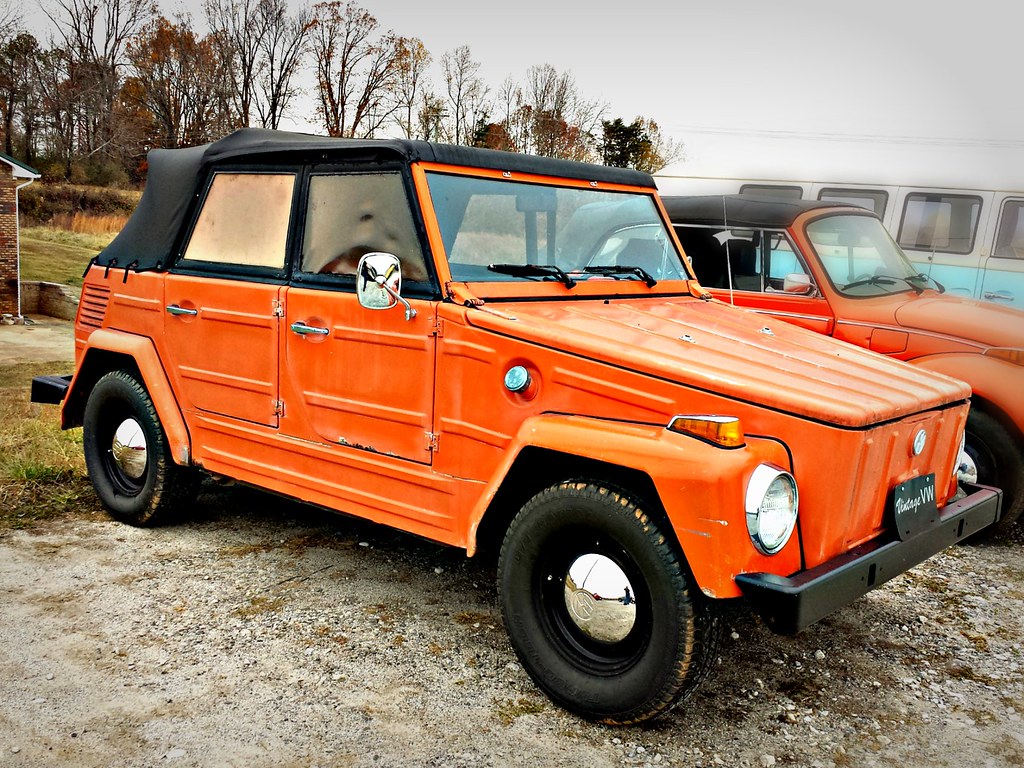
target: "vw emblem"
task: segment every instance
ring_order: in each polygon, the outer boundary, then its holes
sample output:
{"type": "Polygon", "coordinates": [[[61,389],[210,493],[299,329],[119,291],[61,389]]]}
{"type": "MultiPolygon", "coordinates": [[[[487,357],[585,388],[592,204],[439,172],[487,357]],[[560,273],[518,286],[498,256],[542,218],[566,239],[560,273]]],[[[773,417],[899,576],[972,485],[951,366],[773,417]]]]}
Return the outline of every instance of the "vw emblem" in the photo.
{"type": "Polygon", "coordinates": [[[573,593],[570,604],[571,611],[580,621],[585,622],[589,621],[594,611],[594,605],[593,598],[590,594],[583,590],[578,590],[573,593]]]}
{"type": "Polygon", "coordinates": [[[920,429],[915,436],[912,447],[913,456],[919,456],[923,451],[925,447],[927,439],[927,435],[925,429],[920,429]]]}

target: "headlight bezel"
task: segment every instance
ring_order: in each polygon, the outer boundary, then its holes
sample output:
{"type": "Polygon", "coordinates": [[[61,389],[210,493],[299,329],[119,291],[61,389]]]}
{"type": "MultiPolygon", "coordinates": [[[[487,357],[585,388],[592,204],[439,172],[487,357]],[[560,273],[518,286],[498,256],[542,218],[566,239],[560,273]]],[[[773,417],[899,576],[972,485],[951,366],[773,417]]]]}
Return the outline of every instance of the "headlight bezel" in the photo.
{"type": "Polygon", "coordinates": [[[799,515],[799,490],[795,478],[790,472],[769,464],[760,464],[753,472],[747,486],[745,497],[745,516],[748,534],[755,548],[761,553],[769,556],[781,552],[789,542],[796,527],[799,515]],[[765,500],[779,481],[787,485],[792,498],[786,509],[765,508],[765,500]],[[781,521],[767,516],[783,514],[781,521]]]}

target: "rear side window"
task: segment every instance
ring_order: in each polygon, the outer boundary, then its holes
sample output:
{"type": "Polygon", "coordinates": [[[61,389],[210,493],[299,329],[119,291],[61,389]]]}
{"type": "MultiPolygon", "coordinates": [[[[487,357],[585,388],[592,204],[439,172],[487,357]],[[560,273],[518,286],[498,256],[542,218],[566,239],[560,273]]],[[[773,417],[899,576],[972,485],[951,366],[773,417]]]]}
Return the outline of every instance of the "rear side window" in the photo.
{"type": "Polygon", "coordinates": [[[982,201],[979,197],[963,195],[912,193],[907,195],[900,227],[898,242],[901,247],[914,250],[962,254],[967,254],[972,251],[979,221],[982,201]]]}
{"type": "Polygon", "coordinates": [[[195,226],[183,255],[182,260],[255,267],[283,268],[285,263],[287,236],[295,177],[293,173],[241,173],[219,172],[214,175],[195,226]]]}
{"type": "Polygon", "coordinates": [[[824,188],[819,192],[818,199],[824,201],[842,203],[861,207],[874,212],[880,218],[884,217],[888,199],[888,193],[883,190],[853,189],[837,188],[824,188]]]}
{"type": "Polygon", "coordinates": [[[1024,200],[1007,200],[1003,205],[995,248],[993,255],[1000,258],[1011,258],[1024,259],[1024,200]]]}
{"type": "Polygon", "coordinates": [[[740,194],[745,194],[778,199],[800,199],[804,193],[802,187],[798,186],[759,184],[745,184],[740,187],[740,194]]]}

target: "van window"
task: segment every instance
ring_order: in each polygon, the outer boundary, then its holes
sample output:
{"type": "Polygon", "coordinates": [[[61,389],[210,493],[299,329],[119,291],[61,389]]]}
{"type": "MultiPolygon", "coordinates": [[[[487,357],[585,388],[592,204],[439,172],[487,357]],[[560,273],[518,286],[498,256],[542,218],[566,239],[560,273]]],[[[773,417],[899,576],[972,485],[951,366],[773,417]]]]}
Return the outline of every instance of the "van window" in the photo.
{"type": "Polygon", "coordinates": [[[946,194],[909,193],[906,197],[898,240],[900,246],[907,249],[960,254],[967,254],[972,252],[981,210],[981,198],[973,196],[946,194]]]}
{"type": "Polygon", "coordinates": [[[197,261],[253,267],[284,268],[288,229],[295,175],[291,173],[236,173],[220,172],[215,174],[183,256],[183,261],[197,261]]]}
{"type": "Polygon", "coordinates": [[[883,190],[850,189],[830,187],[832,188],[824,188],[819,192],[818,199],[822,201],[835,202],[857,206],[873,211],[878,217],[883,218],[887,205],[888,193],[883,190]]]}
{"type": "Polygon", "coordinates": [[[1003,205],[995,248],[993,255],[1002,258],[1011,258],[1024,259],[1024,200],[1007,200],[1003,205]]]}
{"type": "Polygon", "coordinates": [[[803,189],[799,186],[776,185],[766,184],[745,184],[740,187],[740,194],[746,194],[779,199],[800,199],[803,195],[803,189]]]}

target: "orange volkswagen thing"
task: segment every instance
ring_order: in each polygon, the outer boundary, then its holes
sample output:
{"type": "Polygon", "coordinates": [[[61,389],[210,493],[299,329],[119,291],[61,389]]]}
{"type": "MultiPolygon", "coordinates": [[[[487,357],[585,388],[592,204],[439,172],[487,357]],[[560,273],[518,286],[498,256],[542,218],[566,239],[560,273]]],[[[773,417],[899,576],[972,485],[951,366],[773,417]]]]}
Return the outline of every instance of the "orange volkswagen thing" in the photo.
{"type": "Polygon", "coordinates": [[[968,382],[974,388],[966,432],[966,451],[976,465],[978,481],[1002,488],[1004,496],[1001,531],[1015,524],[1024,509],[1024,311],[944,294],[942,286],[913,267],[874,213],[851,205],[735,195],[663,197],[663,202],[702,285],[724,301],[755,310],[768,317],[781,319],[968,382]]]}
{"type": "Polygon", "coordinates": [[[36,402],[61,402],[64,427],[83,426],[85,456],[97,494],[114,517],[137,526],[165,520],[194,495],[201,473],[227,477],[476,552],[481,544],[499,544],[498,583],[504,619],[516,653],[533,679],[554,701],[586,717],[614,723],[640,722],[672,707],[709,672],[718,654],[722,607],[744,599],[778,632],[797,632],[932,554],[998,521],[1001,496],[995,489],[957,483],[971,389],[961,382],[716,302],[692,277],[648,174],[509,153],[397,140],[346,140],[246,129],[205,147],[151,152],[146,192],[128,225],[87,271],[77,323],[74,377],[41,377],[33,383],[36,402]]]}

